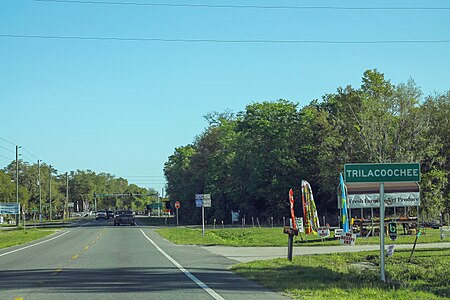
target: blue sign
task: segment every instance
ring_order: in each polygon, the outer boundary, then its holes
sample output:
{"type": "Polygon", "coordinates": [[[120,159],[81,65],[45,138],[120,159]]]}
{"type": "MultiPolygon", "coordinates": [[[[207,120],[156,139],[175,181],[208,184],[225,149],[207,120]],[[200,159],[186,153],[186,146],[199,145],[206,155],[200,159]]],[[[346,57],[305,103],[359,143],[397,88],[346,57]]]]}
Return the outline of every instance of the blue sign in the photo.
{"type": "Polygon", "coordinates": [[[12,214],[16,215],[19,214],[20,208],[20,204],[16,203],[0,203],[0,214],[12,214]]]}
{"type": "Polygon", "coordinates": [[[196,202],[196,207],[202,207],[203,205],[203,200],[197,199],[196,202]]]}

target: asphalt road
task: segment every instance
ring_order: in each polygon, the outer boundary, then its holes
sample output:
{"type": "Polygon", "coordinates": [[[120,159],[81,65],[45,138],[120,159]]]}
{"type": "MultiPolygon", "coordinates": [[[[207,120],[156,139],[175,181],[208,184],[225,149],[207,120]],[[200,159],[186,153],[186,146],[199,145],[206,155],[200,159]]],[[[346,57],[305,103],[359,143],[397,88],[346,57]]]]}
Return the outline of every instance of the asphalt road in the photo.
{"type": "Polygon", "coordinates": [[[149,227],[139,226],[112,226],[112,221],[94,220],[61,231],[56,234],[39,241],[24,245],[0,250],[0,299],[65,299],[217,299],[287,299],[282,296],[234,274],[227,268],[237,262],[197,246],[177,246],[163,239],[149,227]]]}

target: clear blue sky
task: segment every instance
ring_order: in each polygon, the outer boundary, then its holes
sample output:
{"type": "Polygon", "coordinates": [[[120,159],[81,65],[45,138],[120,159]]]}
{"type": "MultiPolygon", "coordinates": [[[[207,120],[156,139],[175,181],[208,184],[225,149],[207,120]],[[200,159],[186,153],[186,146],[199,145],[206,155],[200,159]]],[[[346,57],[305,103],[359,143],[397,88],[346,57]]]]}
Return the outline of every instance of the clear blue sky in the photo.
{"type": "MultiPolygon", "coordinates": [[[[285,99],[305,105],[342,86],[351,85],[359,87],[364,70],[377,68],[396,84],[413,78],[425,95],[450,90],[450,43],[378,43],[372,44],[187,42],[98,40],[31,38],[30,36],[53,37],[108,37],[142,39],[212,40],[225,41],[279,40],[358,42],[365,41],[450,40],[450,10],[372,9],[284,9],[189,7],[95,4],[24,0],[1,0],[0,5],[0,106],[1,118],[0,137],[21,145],[34,155],[23,152],[34,163],[35,156],[52,165],[61,173],[78,169],[90,169],[96,172],[106,172],[129,179],[145,187],[153,187],[160,191],[163,186],[163,166],[176,147],[190,143],[207,126],[203,116],[209,112],[229,110],[239,112],[252,102],[285,99]]],[[[363,1],[225,0],[133,0],[138,3],[276,6],[401,7],[450,8],[450,1],[363,1]]],[[[0,167],[7,165],[14,156],[14,146],[0,139],[0,167]]],[[[128,2],[132,1],[110,0],[109,2],[128,2]]]]}

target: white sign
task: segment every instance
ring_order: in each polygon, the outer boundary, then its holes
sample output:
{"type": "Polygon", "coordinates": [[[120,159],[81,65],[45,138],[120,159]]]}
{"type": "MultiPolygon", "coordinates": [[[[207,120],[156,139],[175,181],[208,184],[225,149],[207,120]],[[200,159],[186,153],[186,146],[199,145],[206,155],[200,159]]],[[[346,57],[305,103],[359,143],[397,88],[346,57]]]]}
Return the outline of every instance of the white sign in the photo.
{"type": "Polygon", "coordinates": [[[393,255],[394,253],[395,244],[392,244],[388,246],[388,249],[386,255],[388,257],[393,255]]]}
{"type": "MultiPolygon", "coordinates": [[[[301,218],[295,217],[296,227],[297,225],[298,232],[303,233],[304,231],[303,222],[303,218],[301,218]]],[[[292,219],[289,219],[290,228],[293,228],[292,221],[292,219]]]]}
{"type": "Polygon", "coordinates": [[[344,230],[342,229],[335,229],[334,237],[336,238],[340,238],[344,233],[344,230]]]}
{"type": "Polygon", "coordinates": [[[199,206],[197,204],[197,207],[211,207],[211,195],[209,194],[197,194],[195,195],[196,203],[198,202],[196,201],[202,201],[203,204],[199,206]]]}
{"type": "Polygon", "coordinates": [[[319,236],[322,238],[325,238],[330,236],[330,231],[328,227],[319,227],[317,231],[319,236]]]}
{"type": "Polygon", "coordinates": [[[302,233],[304,232],[303,219],[304,218],[298,218],[296,217],[295,219],[298,231],[302,233]]]}
{"type": "Polygon", "coordinates": [[[348,233],[344,233],[346,234],[342,234],[340,238],[340,244],[347,245],[349,245],[354,246],[355,244],[356,238],[356,234],[348,233]]]}
{"type": "MultiPolygon", "coordinates": [[[[420,206],[420,196],[419,192],[412,192],[410,193],[385,193],[384,196],[385,207],[393,207],[416,206],[420,206]]],[[[359,194],[357,195],[348,195],[348,208],[380,208],[380,194],[359,194]]]]}

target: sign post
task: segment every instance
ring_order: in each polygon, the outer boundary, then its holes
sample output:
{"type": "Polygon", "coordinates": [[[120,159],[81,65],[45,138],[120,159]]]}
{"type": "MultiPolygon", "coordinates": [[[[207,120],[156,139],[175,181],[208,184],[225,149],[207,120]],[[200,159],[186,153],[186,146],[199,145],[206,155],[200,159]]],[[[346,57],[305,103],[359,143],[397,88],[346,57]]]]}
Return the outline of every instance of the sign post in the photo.
{"type": "Polygon", "coordinates": [[[379,191],[380,197],[380,275],[381,281],[385,282],[385,212],[384,189],[384,182],[420,182],[420,163],[388,163],[384,164],[380,163],[372,164],[368,163],[366,164],[345,164],[344,167],[345,182],[350,183],[380,183],[379,191]]]}
{"type": "Polygon", "coordinates": [[[196,194],[195,196],[196,202],[196,206],[202,208],[202,237],[204,237],[205,229],[205,220],[204,214],[205,216],[204,208],[207,207],[211,207],[211,195],[209,194],[196,194]]]}
{"type": "Polygon", "coordinates": [[[178,201],[175,202],[176,214],[176,222],[177,226],[179,225],[178,212],[179,207],[180,209],[180,202],[178,201]]]}
{"type": "Polygon", "coordinates": [[[381,281],[385,282],[385,251],[384,253],[385,247],[385,227],[384,223],[385,219],[385,213],[384,192],[384,184],[382,181],[380,184],[380,238],[380,277],[381,281]]]}

